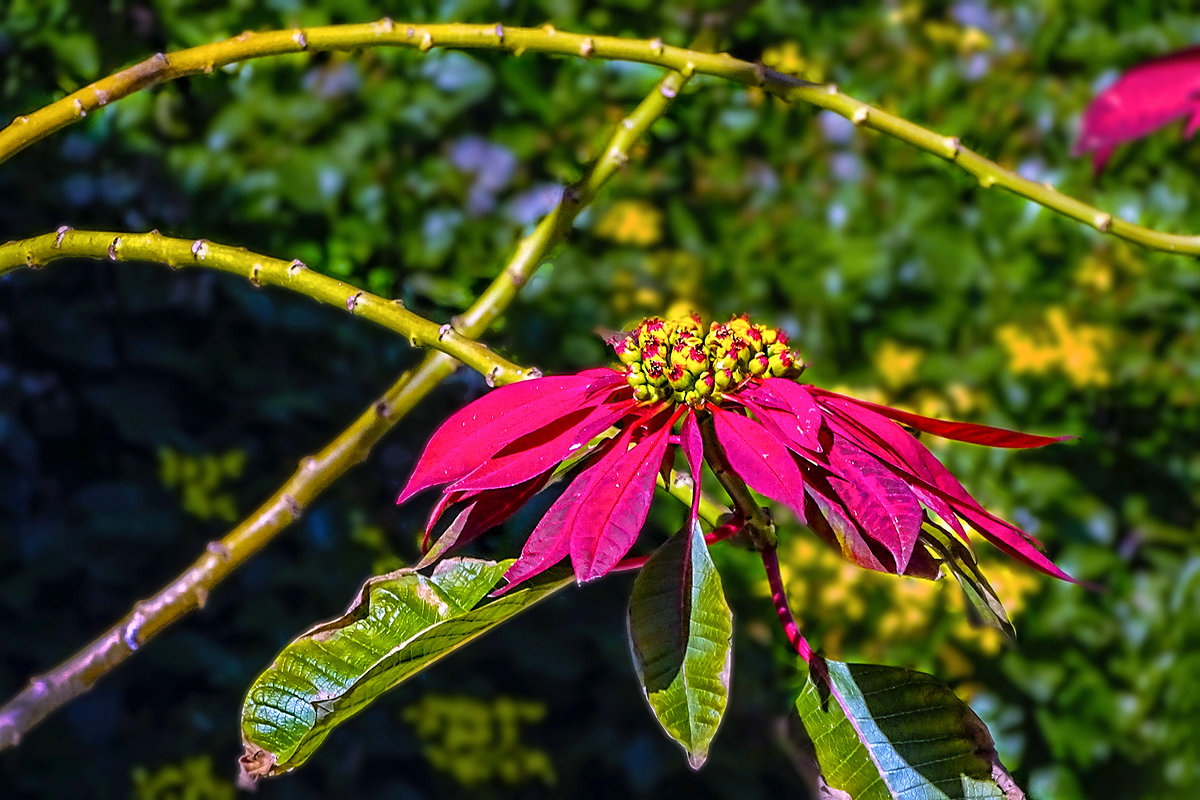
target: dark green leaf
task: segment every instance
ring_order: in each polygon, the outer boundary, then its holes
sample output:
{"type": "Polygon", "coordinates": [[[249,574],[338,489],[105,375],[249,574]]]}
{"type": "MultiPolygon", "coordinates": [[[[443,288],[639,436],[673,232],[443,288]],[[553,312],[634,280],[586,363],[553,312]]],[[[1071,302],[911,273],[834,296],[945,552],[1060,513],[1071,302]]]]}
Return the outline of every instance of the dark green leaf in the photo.
{"type": "Polygon", "coordinates": [[[712,562],[698,524],[689,536],[681,533],[660,547],[645,564],[635,581],[629,607],[629,639],[636,669],[651,707],[665,731],[683,746],[694,770],[705,762],[709,745],[720,724],[728,698],[731,661],[732,618],[718,574],[712,562]]]}
{"type": "Polygon", "coordinates": [[[818,764],[827,787],[854,800],[1023,800],[1025,796],[998,760],[989,732],[972,710],[936,678],[916,671],[880,665],[848,664],[815,658],[796,706],[816,752],[818,764]]]}

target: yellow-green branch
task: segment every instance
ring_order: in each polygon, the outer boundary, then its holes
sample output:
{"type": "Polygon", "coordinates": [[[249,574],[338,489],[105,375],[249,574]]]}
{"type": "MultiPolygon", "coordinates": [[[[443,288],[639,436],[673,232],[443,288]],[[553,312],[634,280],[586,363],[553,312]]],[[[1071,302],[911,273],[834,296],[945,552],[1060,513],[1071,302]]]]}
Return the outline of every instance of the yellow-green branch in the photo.
{"type": "MultiPolygon", "coordinates": [[[[95,640],[29,684],[0,709],[0,749],[16,745],[25,734],[49,714],[90,689],[101,678],[114,670],[150,639],[201,606],[214,587],[287,528],[320,493],[354,465],[364,460],[374,445],[429,392],[456,369],[459,362],[444,352],[431,352],[414,369],[403,374],[390,389],[317,454],[303,458],[294,474],[264,503],[222,539],[210,542],[204,552],[190,567],[148,599],[142,601],[95,640]]],[[[676,72],[666,76],[628,117],[618,124],[601,157],[578,184],[565,190],[561,203],[517,247],[512,257],[487,289],[464,314],[453,321],[454,329],[467,338],[479,336],[503,311],[552,250],[566,236],[579,212],[629,158],[631,147],[667,109],[687,79],[676,72]]],[[[21,258],[18,266],[29,266],[19,246],[11,251],[21,258]]]]}
{"type": "Polygon", "coordinates": [[[228,40],[155,56],[85,87],[33,113],[19,116],[0,132],[0,163],[37,141],[116,100],[147,87],[185,76],[212,72],[217,68],[250,59],[294,53],[358,49],[371,46],[411,47],[426,52],[433,48],[504,50],[518,55],[528,52],[640,62],[674,70],[684,76],[706,74],[750,86],[757,86],[786,98],[804,101],[844,116],[857,125],[884,133],[952,162],[977,178],[982,187],[1000,187],[1108,234],[1157,250],[1200,256],[1200,236],[1161,233],[1127,221],[1019,175],[961,145],[957,137],[941,135],[841,93],[835,87],[812,84],[727,54],[668,46],[659,39],[639,40],[562,32],[550,26],[535,28],[455,24],[426,25],[395,22],[386,18],[373,23],[245,33],[228,40]]]}
{"type": "Polygon", "coordinates": [[[404,335],[413,347],[430,347],[439,350],[484,374],[496,385],[525,379],[531,372],[493,353],[449,324],[439,325],[409,311],[396,301],[390,301],[310,269],[299,260],[289,261],[262,256],[238,247],[217,244],[203,239],[191,240],[163,236],[156,231],[140,234],[105,231],[82,231],[63,227],[56,232],[0,245],[0,275],[21,267],[39,268],[54,261],[69,258],[108,259],[114,261],[149,261],[174,268],[203,267],[242,276],[255,285],[283,287],[376,323],[404,335]]]}

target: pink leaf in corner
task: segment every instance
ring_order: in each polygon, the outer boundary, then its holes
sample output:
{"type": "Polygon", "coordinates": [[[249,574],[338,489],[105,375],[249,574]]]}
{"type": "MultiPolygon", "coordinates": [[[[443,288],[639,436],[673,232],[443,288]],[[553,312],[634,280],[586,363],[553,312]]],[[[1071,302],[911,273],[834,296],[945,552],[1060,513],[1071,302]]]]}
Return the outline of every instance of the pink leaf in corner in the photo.
{"type": "Polygon", "coordinates": [[[1185,138],[1190,138],[1200,126],[1200,47],[1194,47],[1144,62],[1128,70],[1111,86],[1095,97],[1084,113],[1079,136],[1072,150],[1073,157],[1094,151],[1093,162],[1095,173],[1101,171],[1118,144],[1142,137],[1182,117],[1191,116],[1185,131],[1185,138]]]}

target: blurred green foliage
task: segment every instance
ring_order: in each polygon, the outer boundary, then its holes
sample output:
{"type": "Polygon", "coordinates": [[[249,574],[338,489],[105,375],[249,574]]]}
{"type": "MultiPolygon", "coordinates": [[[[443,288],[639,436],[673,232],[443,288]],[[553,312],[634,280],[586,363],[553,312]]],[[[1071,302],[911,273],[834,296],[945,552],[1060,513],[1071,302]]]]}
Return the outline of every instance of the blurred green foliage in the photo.
{"type": "MultiPolygon", "coordinates": [[[[1014,197],[983,189],[941,161],[827,114],[703,77],[695,81],[488,341],[516,360],[563,372],[609,359],[593,329],[688,305],[719,318],[743,310],[795,333],[815,382],[971,420],[1079,435],[1079,441],[1026,455],[947,445],[939,453],[984,502],[1033,531],[1071,573],[1102,585],[1100,593],[1016,572],[996,581],[1021,636],[1014,648],[965,629],[952,589],[842,571],[793,524],[783,529],[797,614],[812,643],[835,657],[917,666],[953,682],[986,718],[1015,777],[1038,798],[1183,797],[1199,790],[1200,548],[1200,273],[1193,262],[1128,247],[1014,197]]],[[[376,50],[350,54],[282,57],[188,79],[125,99],[0,166],[0,240],[43,233],[59,225],[143,229],[236,243],[345,277],[440,320],[460,311],[500,268],[512,246],[596,155],[612,125],[654,84],[653,68],[547,57],[376,50]]],[[[245,513],[374,398],[415,355],[390,335],[306,302],[220,276],[87,263],[0,279],[0,694],[65,656],[170,577],[223,531],[222,514],[189,514],[179,488],[162,485],[159,454],[244,454],[244,469],[221,474],[220,494],[245,513]]],[[[1180,125],[1121,148],[1102,177],[1068,154],[1080,112],[1096,89],[1136,62],[1200,41],[1200,16],[1189,2],[973,1],[822,4],[753,3],[729,32],[731,52],[820,80],[950,135],[1006,165],[1135,221],[1173,231],[1200,231],[1200,144],[1182,142],[1180,125]]],[[[437,668],[336,734],[305,770],[262,787],[266,797],[322,797],[333,791],[395,797],[443,796],[457,787],[395,711],[431,694],[539,698],[547,716],[526,729],[553,764],[555,786],[480,783],[480,795],[770,797],[796,793],[795,738],[782,731],[794,675],[749,554],[717,551],[738,624],[731,711],[703,774],[693,777],[639,700],[624,642],[625,578],[559,598],[437,668]]],[[[0,783],[24,798],[135,794],[171,765],[212,763],[232,776],[241,692],[287,639],[341,608],[373,566],[412,556],[425,508],[391,503],[432,425],[485,387],[477,375],[459,374],[413,414],[348,481],[339,482],[289,533],[213,594],[207,606],[0,758],[0,783]]],[[[397,12],[363,0],[246,2],[10,0],[0,12],[0,118],[16,116],[158,50],[183,48],[247,30],[364,20],[397,12]]],[[[450,0],[406,5],[412,20],[523,23],[687,43],[701,13],[684,3],[450,0]]],[[[489,554],[513,555],[540,510],[532,507],[480,546],[489,554]]],[[[678,526],[679,509],[658,503],[646,543],[678,526]]]]}

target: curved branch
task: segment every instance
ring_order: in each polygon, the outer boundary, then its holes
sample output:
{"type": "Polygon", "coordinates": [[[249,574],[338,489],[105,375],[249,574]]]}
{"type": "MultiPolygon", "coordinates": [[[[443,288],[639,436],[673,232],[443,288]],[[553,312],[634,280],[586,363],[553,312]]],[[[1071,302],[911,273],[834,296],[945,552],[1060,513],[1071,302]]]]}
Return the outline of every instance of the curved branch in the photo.
{"type": "MultiPolygon", "coordinates": [[[[101,678],[115,669],[151,638],[200,607],[217,584],[285,529],[320,493],[348,469],[366,458],[372,447],[431,390],[455,370],[459,362],[442,352],[429,353],[416,368],[403,374],[385,394],[315,456],[303,458],[297,471],[276,493],[222,539],[211,543],[190,567],[152,597],[141,602],[103,634],[62,663],[39,676],[0,709],[0,750],[16,745],[22,737],[48,715],[90,689],[101,678]]],[[[615,130],[601,158],[577,185],[568,189],[559,205],[520,244],[500,274],[454,325],[465,337],[477,337],[499,316],[552,250],[565,236],[578,213],[613,174],[628,161],[631,146],[666,110],[688,78],[673,72],[664,79],[615,130]]]]}
{"type": "Polygon", "coordinates": [[[286,261],[259,255],[241,248],[213,243],[203,239],[189,240],[163,236],[156,231],[140,234],[99,231],[77,231],[64,226],[56,232],[0,245],[0,276],[19,267],[37,268],[57,260],[72,258],[151,261],[174,268],[203,267],[243,276],[256,286],[270,285],[286,288],[371,321],[404,335],[413,347],[433,347],[488,376],[493,383],[502,384],[524,379],[534,373],[493,353],[484,346],[465,336],[452,325],[439,325],[407,310],[397,301],[390,301],[346,283],[309,269],[300,261],[286,261]]]}
{"type": "Polygon", "coordinates": [[[0,132],[0,163],[26,147],[111,102],[148,87],[185,76],[212,72],[217,68],[250,59],[296,53],[355,49],[370,46],[410,47],[425,52],[433,48],[506,50],[516,55],[529,52],[641,62],[677,71],[681,75],[706,74],[749,86],[757,86],[785,98],[803,101],[846,117],[859,126],[878,131],[952,162],[977,178],[983,188],[999,187],[1108,234],[1160,251],[1200,256],[1200,236],[1161,233],[1122,219],[1013,172],[961,145],[957,137],[941,135],[839,92],[834,85],[815,85],[758,64],[720,54],[664,45],[661,39],[639,40],[562,32],[551,27],[533,28],[456,24],[426,25],[399,23],[386,18],[370,23],[263,32],[247,32],[228,40],[155,56],[87,86],[31,114],[19,116],[0,132]]]}
{"type": "Polygon", "coordinates": [[[811,661],[813,653],[811,647],[800,631],[791,613],[783,583],[776,547],[771,547],[760,551],[771,592],[773,604],[788,641],[806,663],[811,661]]]}

